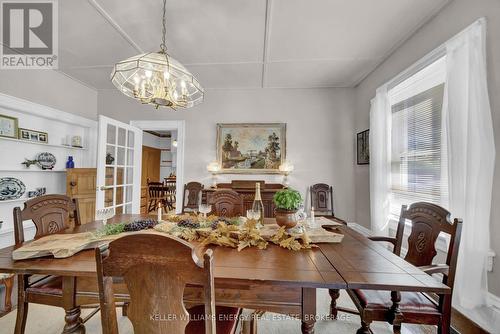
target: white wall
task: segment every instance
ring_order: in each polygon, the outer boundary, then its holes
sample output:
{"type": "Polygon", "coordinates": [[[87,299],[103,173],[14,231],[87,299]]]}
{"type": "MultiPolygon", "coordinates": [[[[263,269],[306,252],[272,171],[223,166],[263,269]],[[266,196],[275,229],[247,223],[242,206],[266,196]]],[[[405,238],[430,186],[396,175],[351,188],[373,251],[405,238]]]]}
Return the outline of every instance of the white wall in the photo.
{"type": "MultiPolygon", "coordinates": [[[[354,220],[353,162],[354,158],[353,115],[354,97],[352,89],[235,89],[231,90],[207,90],[204,103],[191,109],[176,112],[166,109],[157,110],[150,106],[142,105],[114,90],[99,91],[98,107],[99,113],[122,121],[159,119],[168,120],[186,120],[185,182],[198,181],[209,185],[211,181],[205,166],[216,158],[216,123],[245,122],[287,122],[287,157],[295,166],[295,171],[290,177],[291,186],[305,194],[308,186],[314,183],[321,182],[332,184],[335,192],[334,197],[337,215],[350,221],[354,220]]],[[[274,175],[220,175],[218,181],[227,181],[233,179],[264,179],[269,182],[281,182],[282,177],[274,175]]]]}
{"type": "MultiPolygon", "coordinates": [[[[443,43],[480,17],[486,17],[488,22],[487,35],[488,81],[497,152],[491,218],[491,226],[492,246],[497,255],[500,257],[500,131],[500,0],[454,0],[435,17],[399,48],[375,71],[364,80],[356,89],[356,106],[355,127],[357,132],[369,128],[369,110],[370,100],[374,96],[376,88],[392,78],[429,52],[443,43]]],[[[356,189],[355,193],[356,199],[356,221],[368,228],[370,224],[369,199],[369,177],[368,166],[356,166],[355,171],[356,189]]],[[[490,292],[500,296],[500,268],[498,259],[494,271],[489,276],[490,292]]]]}
{"type": "Polygon", "coordinates": [[[91,119],[96,119],[97,115],[97,91],[88,87],[61,73],[53,70],[0,70],[0,93],[18,97],[30,101],[91,119]]]}

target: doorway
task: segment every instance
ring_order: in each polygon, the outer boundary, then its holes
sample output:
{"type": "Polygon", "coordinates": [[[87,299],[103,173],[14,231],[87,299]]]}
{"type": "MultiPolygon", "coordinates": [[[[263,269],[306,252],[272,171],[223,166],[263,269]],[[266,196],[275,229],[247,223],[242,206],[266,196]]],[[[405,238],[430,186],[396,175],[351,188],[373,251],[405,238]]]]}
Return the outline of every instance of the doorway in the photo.
{"type": "Polygon", "coordinates": [[[143,130],[143,145],[141,181],[141,213],[148,213],[150,206],[148,187],[148,182],[157,182],[162,183],[169,188],[175,187],[175,196],[172,204],[178,214],[182,211],[183,179],[184,145],[184,130],[185,126],[184,121],[130,121],[131,125],[143,130]]]}

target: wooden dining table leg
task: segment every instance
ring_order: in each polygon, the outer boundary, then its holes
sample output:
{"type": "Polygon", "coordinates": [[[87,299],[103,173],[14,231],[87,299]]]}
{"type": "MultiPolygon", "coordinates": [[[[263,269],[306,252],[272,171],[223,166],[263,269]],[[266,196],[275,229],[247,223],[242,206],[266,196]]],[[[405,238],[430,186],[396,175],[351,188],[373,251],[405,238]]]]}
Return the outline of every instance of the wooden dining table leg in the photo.
{"type": "Polygon", "coordinates": [[[79,305],[76,305],[76,277],[64,276],[62,284],[63,296],[63,307],[65,311],[65,325],[62,333],[65,334],[73,333],[84,334],[85,332],[85,327],[81,318],[81,310],[79,305]]]}
{"type": "Polygon", "coordinates": [[[301,322],[302,320],[301,329],[303,334],[314,334],[314,326],[316,319],[316,288],[302,288],[302,305],[301,322]]]}

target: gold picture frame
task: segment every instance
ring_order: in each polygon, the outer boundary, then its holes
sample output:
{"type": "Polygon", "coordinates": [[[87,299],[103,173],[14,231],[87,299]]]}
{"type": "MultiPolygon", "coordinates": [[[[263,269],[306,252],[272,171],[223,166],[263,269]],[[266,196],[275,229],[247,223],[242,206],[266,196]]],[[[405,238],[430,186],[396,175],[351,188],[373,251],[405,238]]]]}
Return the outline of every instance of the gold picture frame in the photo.
{"type": "Polygon", "coordinates": [[[286,159],[286,123],[217,123],[217,139],[216,146],[217,158],[220,168],[220,173],[235,174],[280,174],[279,167],[286,159]]]}
{"type": "Polygon", "coordinates": [[[17,139],[18,137],[18,118],[12,117],[13,116],[4,115],[0,114],[0,137],[12,138],[17,139]]]}

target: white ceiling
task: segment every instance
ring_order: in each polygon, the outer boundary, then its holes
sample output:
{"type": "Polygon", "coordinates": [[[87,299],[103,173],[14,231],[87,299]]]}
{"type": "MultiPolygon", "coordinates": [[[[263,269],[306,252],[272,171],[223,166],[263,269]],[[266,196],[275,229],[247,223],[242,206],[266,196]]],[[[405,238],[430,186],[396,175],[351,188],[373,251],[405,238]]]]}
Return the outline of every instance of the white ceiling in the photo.
{"type": "MultiPolygon", "coordinates": [[[[356,85],[391,53],[398,46],[424,24],[450,0],[189,0],[167,0],[167,46],[171,55],[182,63],[195,75],[205,88],[288,87],[292,88],[327,87],[351,87],[356,85]]],[[[160,50],[162,0],[59,0],[59,66],[61,71],[96,89],[113,89],[108,77],[115,62],[140,53],[160,50]]]]}

